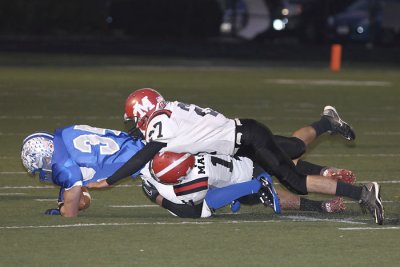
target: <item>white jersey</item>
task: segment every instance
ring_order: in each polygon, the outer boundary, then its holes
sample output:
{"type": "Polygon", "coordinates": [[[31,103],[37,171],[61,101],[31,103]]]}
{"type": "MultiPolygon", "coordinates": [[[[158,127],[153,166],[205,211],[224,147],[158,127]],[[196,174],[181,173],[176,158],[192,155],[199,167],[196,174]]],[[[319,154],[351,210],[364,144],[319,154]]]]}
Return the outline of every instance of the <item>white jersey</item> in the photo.
{"type": "MultiPolygon", "coordinates": [[[[144,181],[149,182],[154,185],[162,196],[172,202],[178,204],[198,204],[203,201],[209,188],[219,188],[238,183],[249,181],[252,179],[253,169],[253,163],[250,159],[243,157],[236,158],[225,155],[220,155],[200,154],[195,156],[195,166],[185,178],[182,182],[176,185],[167,185],[157,182],[152,176],[148,164],[141,170],[141,176],[144,181]]],[[[211,212],[207,205],[203,205],[202,217],[206,217],[211,216],[211,212]]]]}
{"type": "Polygon", "coordinates": [[[147,142],[152,141],[164,142],[168,145],[160,151],[168,151],[180,153],[185,152],[196,154],[202,152],[230,155],[234,155],[235,137],[235,124],[234,120],[226,118],[225,116],[209,108],[201,108],[192,104],[186,104],[177,101],[173,102],[168,102],[165,109],[155,112],[149,122],[146,130],[145,137],[147,142]]]}

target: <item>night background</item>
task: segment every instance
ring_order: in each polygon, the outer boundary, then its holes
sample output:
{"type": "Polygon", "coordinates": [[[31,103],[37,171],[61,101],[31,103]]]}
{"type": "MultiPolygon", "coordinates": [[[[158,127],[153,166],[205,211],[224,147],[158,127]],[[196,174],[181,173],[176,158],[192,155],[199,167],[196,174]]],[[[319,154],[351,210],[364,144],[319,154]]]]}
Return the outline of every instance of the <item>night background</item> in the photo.
{"type": "Polygon", "coordinates": [[[247,58],[290,62],[319,61],[329,58],[330,44],[339,43],[344,45],[343,54],[345,62],[377,62],[397,64],[400,60],[398,47],[400,43],[400,1],[392,0],[220,0],[148,0],[144,1],[134,0],[62,0],[58,1],[46,0],[17,0],[0,2],[0,50],[14,52],[46,52],[126,54],[137,55],[167,55],[189,57],[212,57],[247,58]]]}
{"type": "MultiPolygon", "coordinates": [[[[218,267],[255,266],[300,267],[399,266],[400,228],[400,0],[0,0],[0,266],[129,266],[218,267]],[[28,174],[21,161],[21,144],[28,135],[38,131],[52,133],[57,129],[71,125],[89,125],[98,130],[128,131],[123,119],[125,100],[134,90],[151,87],[157,90],[169,101],[179,101],[213,109],[230,118],[251,118],[263,123],[276,135],[291,136],[295,130],[319,120],[325,106],[334,106],[342,119],[351,124],[356,134],[355,141],[349,141],[338,135],[322,134],[307,150],[302,159],[323,166],[353,171],[357,178],[356,187],[376,181],[380,186],[385,218],[383,225],[377,225],[372,213],[363,213],[357,200],[313,193],[303,198],[324,202],[325,207],[335,207],[335,203],[343,203],[343,209],[329,212],[302,210],[291,201],[294,207],[276,215],[272,209],[261,204],[249,206],[242,203],[239,210],[224,206],[211,217],[194,219],[176,217],[147,198],[143,192],[141,178],[127,178],[108,190],[90,190],[91,204],[74,218],[44,214],[48,209],[57,210],[60,186],[40,182],[38,178],[28,174]]],[[[275,177],[274,187],[285,190],[275,177]]],[[[102,142],[88,147],[99,150],[102,142]]]]}

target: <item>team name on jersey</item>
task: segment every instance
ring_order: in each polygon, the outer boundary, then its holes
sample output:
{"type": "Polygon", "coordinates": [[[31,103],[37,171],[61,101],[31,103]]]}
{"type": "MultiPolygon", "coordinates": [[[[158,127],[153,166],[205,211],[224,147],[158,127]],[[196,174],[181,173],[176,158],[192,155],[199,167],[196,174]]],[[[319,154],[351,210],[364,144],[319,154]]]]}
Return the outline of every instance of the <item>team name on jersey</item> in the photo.
{"type": "Polygon", "coordinates": [[[198,174],[203,174],[207,173],[205,171],[206,166],[205,168],[205,162],[204,155],[199,155],[195,157],[197,158],[196,159],[195,168],[196,166],[198,170],[198,174]]]}

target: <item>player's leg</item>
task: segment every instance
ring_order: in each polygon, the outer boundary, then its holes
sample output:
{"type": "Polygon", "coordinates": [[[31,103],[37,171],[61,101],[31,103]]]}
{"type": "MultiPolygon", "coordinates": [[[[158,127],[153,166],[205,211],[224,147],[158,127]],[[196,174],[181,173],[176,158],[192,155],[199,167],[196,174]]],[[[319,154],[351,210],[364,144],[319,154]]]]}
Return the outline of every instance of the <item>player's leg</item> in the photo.
{"type": "Polygon", "coordinates": [[[352,171],[328,166],[324,166],[312,163],[307,161],[301,160],[294,160],[294,162],[296,166],[296,170],[301,173],[309,175],[318,175],[326,177],[328,177],[335,180],[340,181],[347,183],[354,184],[356,180],[356,176],[352,171]]]}
{"type": "MultiPolygon", "coordinates": [[[[282,184],[288,189],[298,194],[308,194],[308,192],[322,193],[326,194],[349,197],[360,202],[374,216],[377,223],[382,225],[383,221],[383,206],[380,197],[380,186],[376,183],[372,183],[362,187],[359,187],[331,179],[324,179],[320,176],[308,176],[298,173],[295,168],[293,163],[285,153],[276,143],[270,130],[265,126],[254,120],[240,120],[241,125],[237,125],[237,132],[242,134],[241,145],[251,149],[254,153],[254,160],[265,170],[277,177],[282,184]]],[[[239,154],[241,148],[239,146],[239,154]]]]}
{"type": "Polygon", "coordinates": [[[333,134],[338,134],[342,135],[345,139],[350,140],[355,140],[355,133],[351,126],[348,123],[341,119],[338,113],[334,107],[330,106],[325,106],[325,107],[322,113],[319,121],[314,122],[311,126],[315,131],[316,137],[326,132],[333,134]]]}
{"type": "Polygon", "coordinates": [[[261,186],[260,182],[256,180],[252,180],[247,182],[235,184],[220,188],[213,188],[208,191],[206,195],[205,200],[208,206],[213,209],[218,209],[225,206],[242,197],[243,196],[252,194],[256,193],[260,190],[261,186]]]}
{"type": "Polygon", "coordinates": [[[380,194],[380,186],[376,182],[365,184],[367,185],[358,186],[343,182],[332,179],[325,178],[321,176],[309,175],[307,178],[307,189],[309,193],[320,193],[350,198],[359,202],[361,206],[364,210],[368,210],[373,216],[377,224],[383,224],[384,216],[384,210],[380,194]]]}
{"type": "Polygon", "coordinates": [[[292,135],[292,136],[301,140],[305,145],[306,146],[310,145],[317,137],[317,133],[315,128],[312,126],[305,126],[295,131],[292,135]]]}
{"type": "MultiPolygon", "coordinates": [[[[305,153],[306,148],[306,144],[301,139],[294,137],[286,137],[282,136],[274,135],[274,138],[276,142],[282,149],[293,161],[296,166],[296,169],[299,173],[311,175],[320,175],[330,177],[334,179],[354,184],[356,177],[351,171],[328,166],[319,165],[298,159],[301,156],[305,153]]],[[[315,135],[315,131],[310,131],[311,135],[315,135]]],[[[301,134],[305,139],[307,134],[301,134]]],[[[301,129],[312,128],[312,127],[305,127],[301,129]]]]}
{"type": "MultiPolygon", "coordinates": [[[[336,133],[340,134],[344,137],[349,140],[355,139],[355,134],[351,126],[340,118],[338,113],[334,107],[330,106],[326,106],[321,116],[320,120],[317,121],[308,126],[303,127],[293,132],[292,137],[298,138],[303,142],[306,147],[316,140],[316,138],[326,132],[331,133],[336,133]]],[[[278,144],[290,155],[289,150],[286,150],[284,144],[280,144],[280,140],[277,140],[278,144]]]]}
{"type": "Polygon", "coordinates": [[[277,188],[276,190],[279,196],[281,208],[283,210],[291,210],[310,211],[314,211],[324,213],[332,213],[343,212],[346,208],[342,198],[338,197],[328,200],[323,201],[307,199],[308,198],[301,197],[283,189],[277,188]]]}
{"type": "Polygon", "coordinates": [[[306,175],[297,172],[294,164],[291,159],[281,148],[277,143],[275,138],[266,126],[252,119],[242,119],[236,127],[237,135],[241,135],[240,145],[237,154],[245,153],[264,170],[278,178],[279,181],[287,188],[297,194],[307,194],[306,181],[306,175]]]}

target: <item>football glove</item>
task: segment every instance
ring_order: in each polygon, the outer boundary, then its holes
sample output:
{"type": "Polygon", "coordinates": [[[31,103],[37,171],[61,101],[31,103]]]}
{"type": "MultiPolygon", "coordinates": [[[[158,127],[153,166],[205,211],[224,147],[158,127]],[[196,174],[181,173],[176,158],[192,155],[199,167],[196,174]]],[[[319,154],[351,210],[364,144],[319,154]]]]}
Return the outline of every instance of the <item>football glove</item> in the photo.
{"type": "Polygon", "coordinates": [[[155,186],[149,182],[143,181],[142,182],[142,188],[144,193],[152,202],[156,202],[156,199],[159,194],[159,193],[155,186]]]}
{"type": "Polygon", "coordinates": [[[53,208],[51,209],[47,209],[44,214],[47,215],[61,215],[60,209],[53,208]]]}

